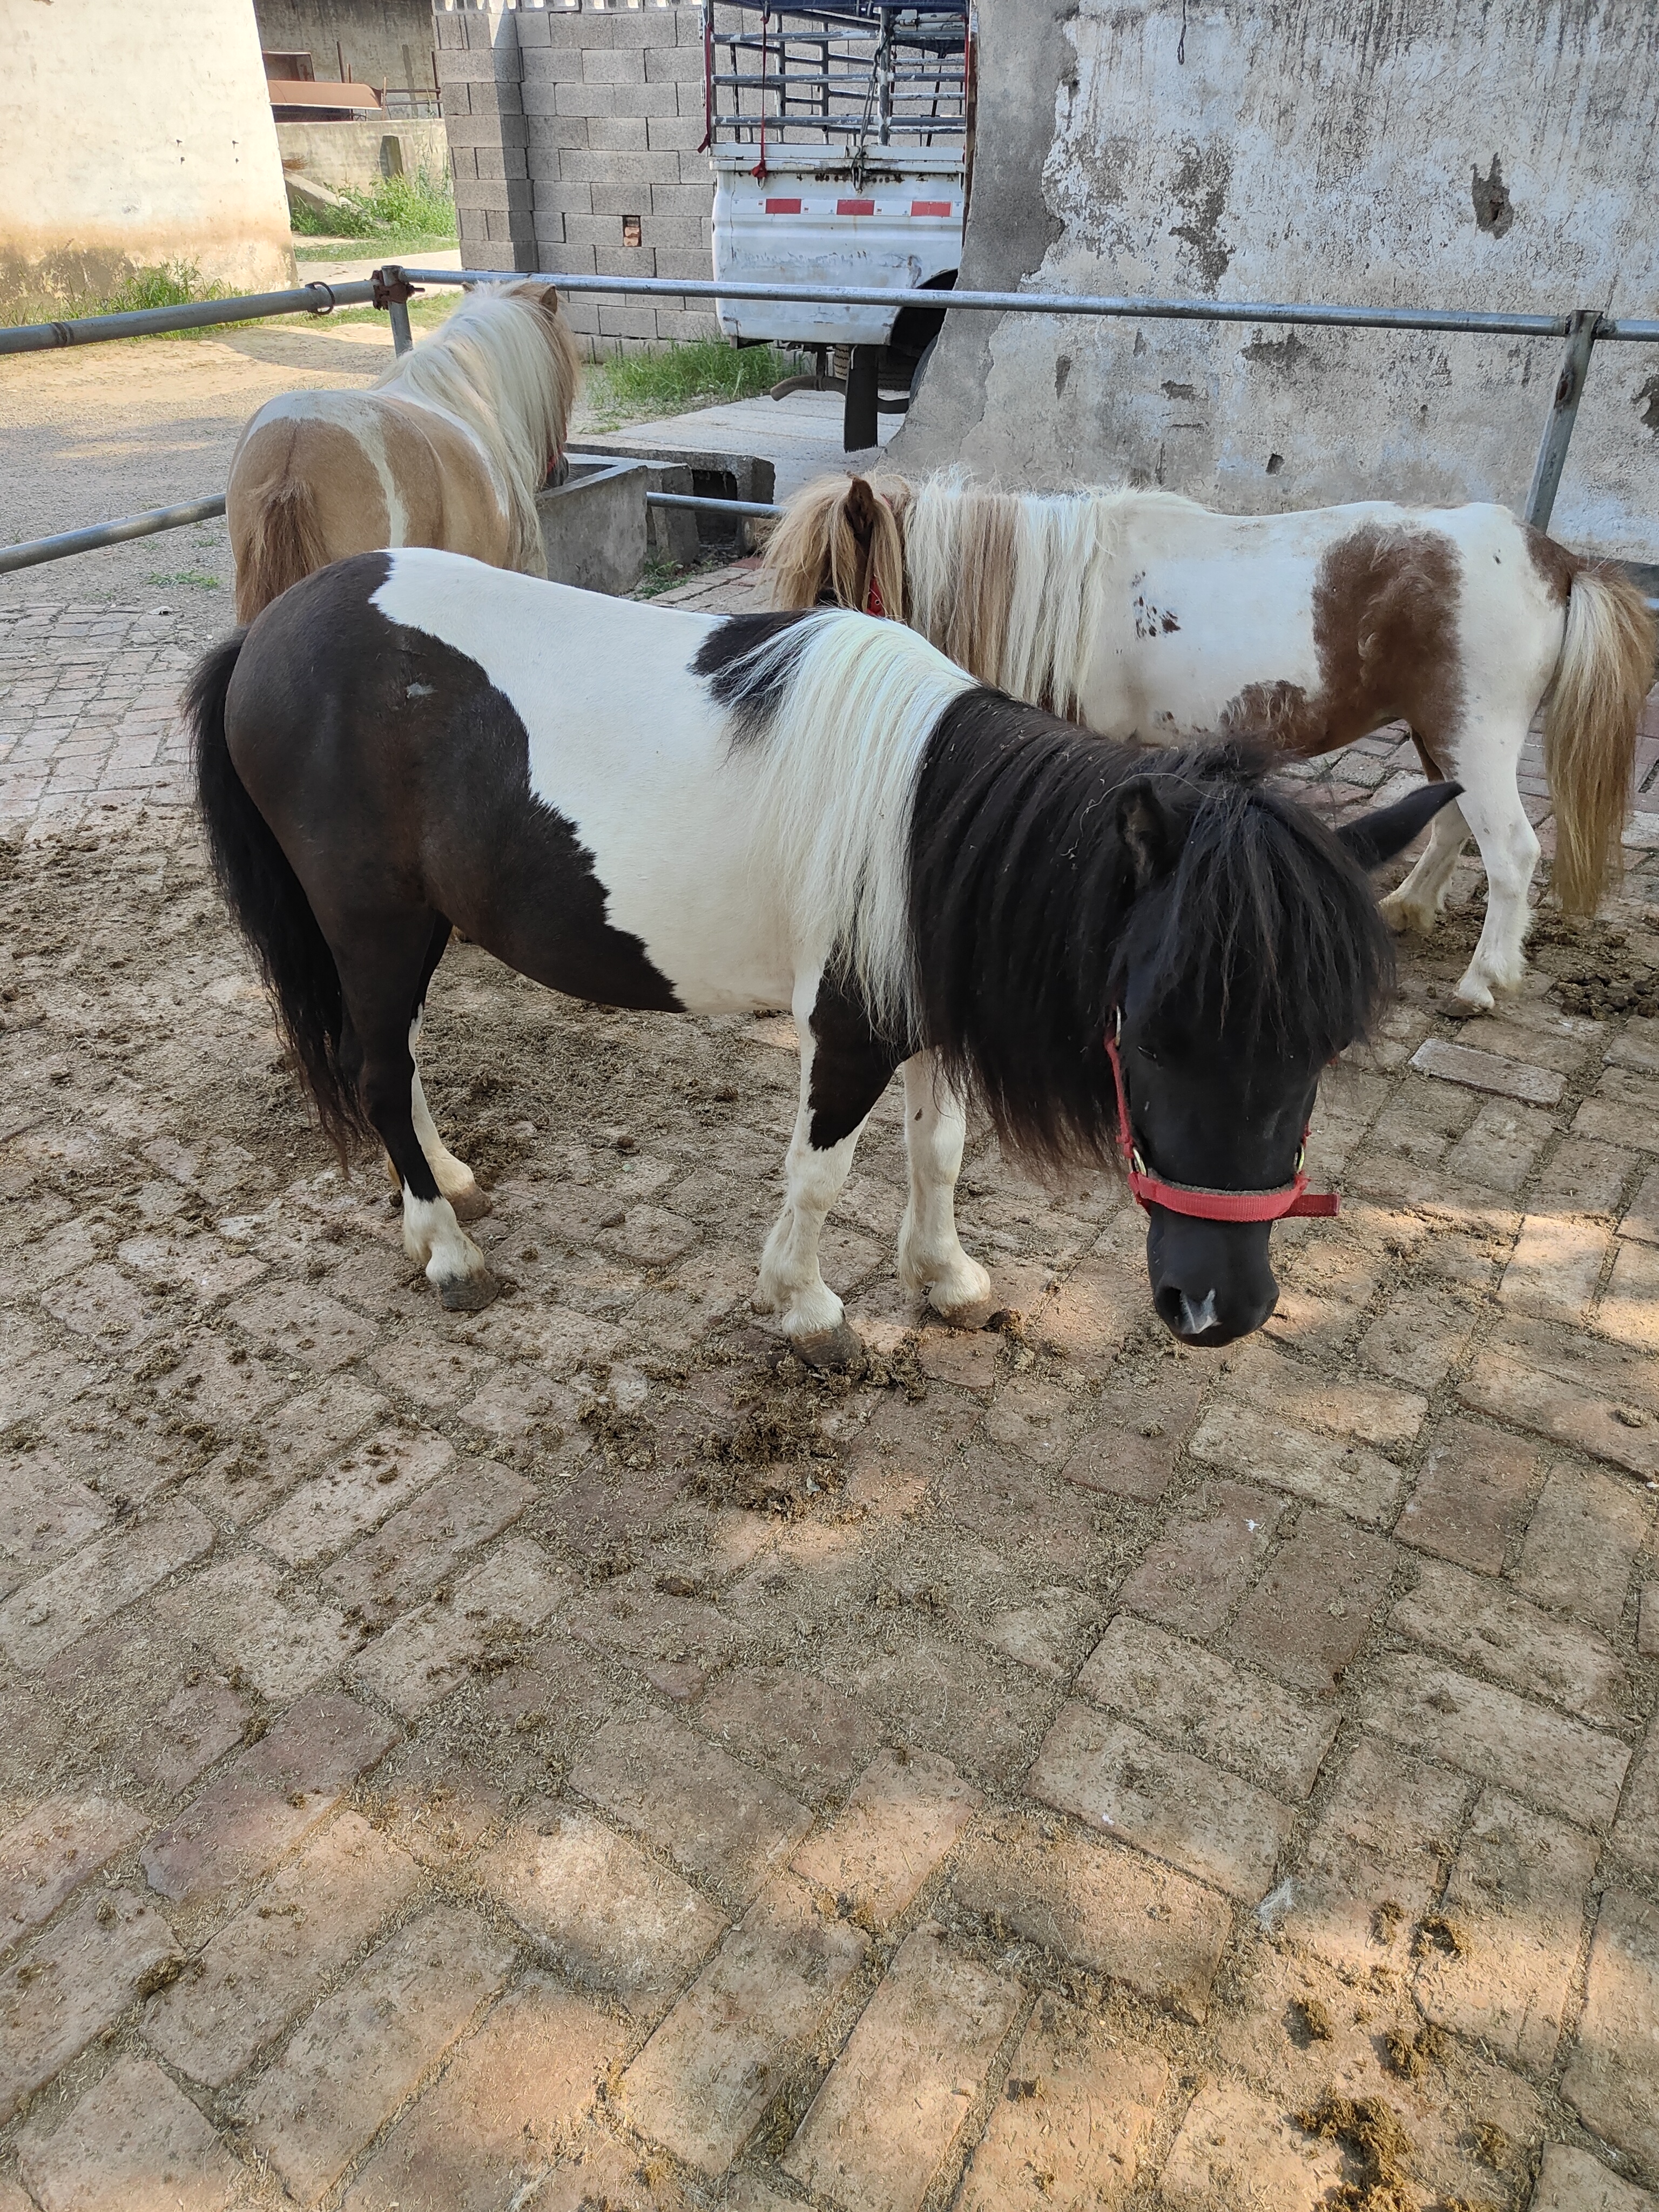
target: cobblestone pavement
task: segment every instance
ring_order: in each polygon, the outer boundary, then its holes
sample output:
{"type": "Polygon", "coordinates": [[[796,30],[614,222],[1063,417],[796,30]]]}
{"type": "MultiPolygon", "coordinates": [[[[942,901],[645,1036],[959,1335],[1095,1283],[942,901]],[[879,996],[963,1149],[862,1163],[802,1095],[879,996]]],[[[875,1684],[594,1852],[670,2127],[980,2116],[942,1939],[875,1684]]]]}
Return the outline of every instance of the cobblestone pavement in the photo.
{"type": "MultiPolygon", "coordinates": [[[[175,615],[20,604],[0,643],[0,2212],[325,2203],[362,2212],[1008,2208],[1643,2208],[1659,2197],[1659,1035],[1651,738],[1626,901],[1589,928],[1540,921],[1528,988],[1496,1018],[1457,1024],[1443,1011],[1479,915],[1411,949],[1379,1038],[1326,1078],[1310,1165],[1345,1190],[1343,1217],[1276,1231],[1284,1302],[1265,1335],[1219,1357],[1182,1353],[1149,1322],[1139,1218],[1105,1176],[1042,1189],[974,1139],[959,1210],[1016,1320],[974,1335],[915,1327],[890,1272],[903,1170],[896,1107],[878,1109],[825,1261],[878,1362],[865,1383],[835,1389],[773,1364],[745,1304],[793,1106],[787,1024],[677,1022],[568,1006],[456,947],[434,994],[429,1089],[447,1133],[494,1185],[482,1238],[514,1289],[482,1317],[446,1316],[403,1261],[378,1169],[342,1174],[302,1120],[247,964],[228,939],[186,816],[171,697],[204,635],[175,615]]],[[[1409,767],[1386,738],[1340,757],[1322,781],[1341,806],[1409,767]]],[[[684,586],[681,604],[741,604],[743,573],[684,586]]]]}

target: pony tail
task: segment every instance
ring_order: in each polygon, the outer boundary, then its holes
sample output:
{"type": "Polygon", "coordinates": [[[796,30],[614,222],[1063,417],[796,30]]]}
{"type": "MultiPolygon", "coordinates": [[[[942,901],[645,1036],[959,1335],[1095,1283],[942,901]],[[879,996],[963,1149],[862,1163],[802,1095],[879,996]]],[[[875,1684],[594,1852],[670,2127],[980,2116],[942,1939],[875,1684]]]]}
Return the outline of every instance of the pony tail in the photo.
{"type": "Polygon", "coordinates": [[[1621,835],[1626,811],[1639,714],[1655,676],[1655,621],[1637,584],[1609,563],[1577,566],[1570,583],[1563,644],[1546,706],[1543,736],[1544,764],[1556,811],[1556,850],[1550,878],[1559,904],[1568,913],[1594,915],[1610,878],[1616,883],[1622,871],[1621,835]]]}
{"type": "Polygon", "coordinates": [[[361,1101],[339,1059],[345,1017],[339,975],[332,954],[297,876],[236,770],[224,731],[226,699],[246,634],[240,629],[207,653],[193,672],[180,705],[191,737],[198,805],[213,872],[234,921],[256,957],[304,1085],[314,1103],[321,1127],[343,1160],[351,1139],[369,1130],[361,1101]]]}
{"type": "MultiPolygon", "coordinates": [[[[328,563],[330,555],[316,507],[314,488],[302,477],[283,483],[256,503],[243,544],[235,559],[234,605],[238,621],[245,626],[286,589],[328,563]]],[[[234,519],[232,531],[234,548],[237,534],[234,519]]]]}

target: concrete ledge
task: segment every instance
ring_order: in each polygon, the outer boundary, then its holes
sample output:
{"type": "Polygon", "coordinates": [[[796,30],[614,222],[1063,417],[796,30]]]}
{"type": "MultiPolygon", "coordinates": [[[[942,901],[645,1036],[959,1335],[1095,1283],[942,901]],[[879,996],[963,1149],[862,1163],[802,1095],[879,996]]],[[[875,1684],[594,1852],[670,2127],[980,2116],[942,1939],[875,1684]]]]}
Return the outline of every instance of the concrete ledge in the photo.
{"type": "Polygon", "coordinates": [[[631,591],[642,573],[647,542],[647,513],[644,497],[650,481],[649,471],[635,459],[573,453],[565,455],[566,481],[538,494],[537,503],[550,580],[581,588],[619,596],[631,591]]]}

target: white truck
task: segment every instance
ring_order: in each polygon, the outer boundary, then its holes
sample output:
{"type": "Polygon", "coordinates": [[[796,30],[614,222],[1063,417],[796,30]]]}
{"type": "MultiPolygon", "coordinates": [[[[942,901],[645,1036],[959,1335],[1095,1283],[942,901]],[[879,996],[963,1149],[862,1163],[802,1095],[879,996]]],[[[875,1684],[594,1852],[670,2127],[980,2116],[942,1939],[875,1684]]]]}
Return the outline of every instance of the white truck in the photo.
{"type": "MultiPolygon", "coordinates": [[[[971,0],[840,0],[836,5],[779,4],[779,0],[703,0],[707,142],[715,175],[713,242],[714,280],[908,289],[950,289],[957,276],[971,173],[975,36],[971,0]]],[[[817,354],[816,372],[776,386],[775,397],[804,386],[844,392],[844,449],[859,452],[876,444],[878,412],[902,412],[944,319],[942,310],[720,299],[716,306],[722,332],[739,343],[765,343],[817,354]]]]}

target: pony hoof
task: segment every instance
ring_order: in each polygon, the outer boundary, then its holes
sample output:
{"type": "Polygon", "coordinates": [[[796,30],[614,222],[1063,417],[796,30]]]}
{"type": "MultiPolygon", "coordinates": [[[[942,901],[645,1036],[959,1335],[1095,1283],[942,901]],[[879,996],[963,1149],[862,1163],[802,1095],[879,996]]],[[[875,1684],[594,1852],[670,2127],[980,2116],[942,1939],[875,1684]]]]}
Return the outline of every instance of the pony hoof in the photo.
{"type": "Polygon", "coordinates": [[[500,1284],[486,1268],[475,1274],[447,1279],[439,1285],[441,1304],[446,1310],[461,1312],[477,1312],[488,1307],[500,1293],[500,1284]]]}
{"type": "Polygon", "coordinates": [[[1388,927],[1397,934],[1429,935],[1434,931],[1438,917],[1438,909],[1401,902],[1390,896],[1380,902],[1380,908],[1388,927]]]}
{"type": "Polygon", "coordinates": [[[459,1222],[467,1224],[483,1218],[493,1211],[493,1203],[488,1194],[474,1182],[457,1194],[450,1194],[450,1203],[459,1222]]]}
{"type": "Polygon", "coordinates": [[[787,1339],[788,1349],[807,1366],[817,1371],[854,1374],[861,1372],[867,1360],[866,1348],[857,1334],[844,1320],[834,1328],[787,1339]]]}

